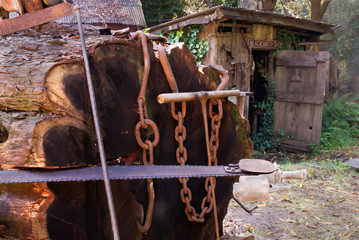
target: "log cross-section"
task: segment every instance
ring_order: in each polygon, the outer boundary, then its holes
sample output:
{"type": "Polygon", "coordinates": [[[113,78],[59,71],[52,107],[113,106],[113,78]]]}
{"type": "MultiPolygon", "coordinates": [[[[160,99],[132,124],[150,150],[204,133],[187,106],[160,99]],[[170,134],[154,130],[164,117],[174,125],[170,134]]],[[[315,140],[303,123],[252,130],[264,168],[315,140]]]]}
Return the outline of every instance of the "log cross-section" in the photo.
{"type": "MultiPolygon", "coordinates": [[[[41,168],[61,168],[93,165],[99,162],[92,116],[80,47],[80,42],[73,28],[55,24],[51,24],[21,32],[0,40],[0,119],[4,140],[0,145],[0,163],[2,167],[41,168]]],[[[6,228],[5,234],[18,238],[39,239],[108,239],[112,236],[103,183],[99,182],[78,182],[56,183],[0,186],[0,221],[6,228]]],[[[139,120],[137,101],[144,69],[142,49],[140,41],[119,39],[114,37],[96,35],[94,28],[88,27],[86,37],[90,66],[107,160],[122,164],[141,164],[142,155],[134,134],[136,125],[139,120]]],[[[156,200],[151,228],[147,234],[142,236],[137,229],[136,222],[142,220],[147,204],[146,181],[130,181],[112,181],[113,194],[121,239],[211,239],[215,234],[213,213],[209,213],[204,224],[188,222],[179,196],[180,186],[176,180],[154,180],[156,200]]],[[[171,92],[152,41],[149,40],[150,70],[146,94],[146,105],[149,116],[157,124],[161,139],[154,152],[154,164],[159,165],[177,165],[176,158],[177,145],[174,136],[176,123],[167,104],[158,104],[157,99],[158,94],[171,92]]],[[[236,106],[223,99],[223,116],[219,136],[221,144],[217,154],[219,165],[226,165],[251,156],[252,144],[250,140],[248,121],[239,115],[236,106]]],[[[165,48],[180,92],[213,91],[220,81],[217,71],[210,67],[205,67],[199,72],[195,58],[187,46],[183,44],[169,45],[165,48]]],[[[187,131],[186,147],[189,165],[207,165],[205,134],[200,102],[195,101],[187,103],[187,111],[184,124],[187,131]]],[[[217,179],[215,192],[221,196],[217,199],[218,219],[222,222],[232,193],[232,182],[228,179],[217,179]]],[[[194,194],[191,202],[196,209],[200,208],[205,192],[203,179],[192,179],[190,188],[194,194]]],[[[146,138],[146,133],[141,137],[146,138]]]]}

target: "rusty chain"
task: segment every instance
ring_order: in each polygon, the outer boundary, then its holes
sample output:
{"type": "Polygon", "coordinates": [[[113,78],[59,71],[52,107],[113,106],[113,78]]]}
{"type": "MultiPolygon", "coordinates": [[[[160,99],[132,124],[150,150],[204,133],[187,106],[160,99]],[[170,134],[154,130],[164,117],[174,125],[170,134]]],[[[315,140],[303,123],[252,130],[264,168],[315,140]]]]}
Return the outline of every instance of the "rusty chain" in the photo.
{"type": "MultiPolygon", "coordinates": [[[[139,37],[141,42],[144,59],[144,69],[142,81],[139,95],[137,100],[138,104],[139,115],[140,119],[135,128],[135,134],[136,140],[138,144],[142,149],[143,155],[143,165],[154,165],[154,153],[153,149],[157,146],[160,138],[158,128],[155,122],[148,118],[146,103],[145,93],[147,86],[148,79],[150,68],[150,60],[147,43],[147,37],[143,32],[139,31],[134,34],[133,39],[137,39],[139,37]],[[143,140],[141,136],[141,130],[147,132],[146,136],[148,136],[146,140],[143,140]],[[150,136],[153,136],[153,141],[149,140],[150,136]],[[151,127],[152,133],[150,130],[151,127]]],[[[146,233],[149,229],[151,225],[153,213],[155,197],[154,188],[152,179],[147,179],[148,203],[147,211],[144,226],[137,220],[137,227],[141,233],[146,233]]]]}
{"type": "MultiPolygon", "coordinates": [[[[192,193],[187,184],[190,178],[179,178],[179,182],[182,184],[182,188],[180,192],[181,201],[186,204],[185,213],[189,221],[204,223],[204,216],[212,211],[214,204],[214,199],[212,195],[214,193],[215,181],[213,184],[214,179],[207,178],[205,182],[205,189],[207,193],[203,199],[201,205],[201,212],[199,215],[191,204],[192,198],[192,193]]],[[[171,103],[171,112],[172,116],[178,123],[175,129],[175,139],[178,144],[176,151],[176,160],[181,165],[185,165],[187,158],[187,150],[184,146],[184,142],[186,139],[186,129],[184,125],[184,119],[186,115],[186,102],[182,102],[181,110],[176,111],[175,103],[171,103]]],[[[178,88],[172,71],[168,61],[166,53],[162,45],[158,45],[158,53],[161,64],[172,92],[178,92],[178,88]]],[[[220,101],[218,109],[222,115],[218,115],[212,111],[212,120],[214,128],[213,129],[212,145],[214,145],[211,155],[216,157],[212,157],[213,161],[213,165],[217,165],[217,159],[216,154],[219,142],[218,136],[219,132],[220,121],[223,114],[220,101]]],[[[222,90],[228,81],[225,77],[223,83],[217,88],[222,90]]],[[[223,68],[219,67],[218,71],[222,72],[223,68]]]]}
{"type": "Polygon", "coordinates": [[[219,99],[213,99],[213,100],[209,102],[209,114],[211,121],[211,127],[210,146],[210,150],[211,154],[210,154],[212,166],[217,166],[217,153],[219,146],[219,131],[221,123],[221,120],[223,116],[223,112],[222,101],[219,99]],[[214,106],[217,106],[217,112],[214,111],[214,106]]]}

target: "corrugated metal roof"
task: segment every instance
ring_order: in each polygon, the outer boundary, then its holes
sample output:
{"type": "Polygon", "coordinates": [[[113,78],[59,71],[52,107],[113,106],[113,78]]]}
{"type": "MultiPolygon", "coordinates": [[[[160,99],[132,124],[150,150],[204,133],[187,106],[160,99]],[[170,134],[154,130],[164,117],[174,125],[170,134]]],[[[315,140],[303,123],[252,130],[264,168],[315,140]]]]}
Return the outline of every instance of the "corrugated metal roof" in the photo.
{"type": "MultiPolygon", "coordinates": [[[[137,26],[146,27],[146,24],[142,8],[142,5],[140,0],[87,0],[76,0],[76,4],[80,5],[81,9],[81,17],[83,23],[111,23],[127,25],[133,25],[137,26]]],[[[64,18],[57,20],[58,23],[76,23],[76,16],[69,16],[64,18]]]]}

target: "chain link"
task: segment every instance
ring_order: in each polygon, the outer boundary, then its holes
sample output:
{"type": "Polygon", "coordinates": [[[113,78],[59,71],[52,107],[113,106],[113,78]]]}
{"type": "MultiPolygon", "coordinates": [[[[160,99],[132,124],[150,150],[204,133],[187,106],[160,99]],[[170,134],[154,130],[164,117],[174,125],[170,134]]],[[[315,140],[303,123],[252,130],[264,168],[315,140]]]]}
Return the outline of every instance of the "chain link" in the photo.
{"type": "Polygon", "coordinates": [[[221,119],[223,118],[223,113],[222,100],[218,99],[214,99],[209,102],[209,115],[211,119],[211,126],[210,147],[210,152],[211,162],[213,166],[217,166],[217,161],[218,163],[217,157],[217,153],[219,146],[219,131],[221,123],[221,119]],[[214,106],[217,106],[217,112],[215,111],[214,110],[214,106]]]}
{"type": "MultiPolygon", "coordinates": [[[[202,199],[201,208],[201,212],[199,215],[191,204],[192,198],[192,193],[187,184],[190,178],[179,178],[179,182],[182,184],[182,188],[180,192],[181,201],[186,204],[185,213],[189,221],[192,221],[202,223],[205,221],[204,216],[211,212],[214,204],[212,194],[212,187],[210,183],[210,178],[206,178],[205,184],[205,188],[207,195],[202,199]]],[[[186,138],[186,129],[184,125],[184,121],[183,112],[186,112],[186,102],[182,102],[182,109],[176,113],[175,105],[171,103],[171,111],[173,118],[177,120],[178,124],[175,129],[175,139],[178,143],[178,147],[176,150],[176,156],[177,162],[181,165],[185,165],[187,158],[187,151],[184,146],[184,142],[186,138]]],[[[212,148],[211,153],[211,162],[215,167],[217,164],[217,158],[216,156],[219,143],[219,132],[220,122],[223,115],[222,110],[222,103],[219,99],[218,104],[216,101],[215,103],[218,107],[218,113],[215,113],[211,104],[210,116],[212,120],[212,125],[214,126],[211,130],[211,144],[212,148]]],[[[214,181],[215,184],[215,178],[214,181]]]]}
{"type": "MultiPolygon", "coordinates": [[[[135,134],[136,140],[138,144],[142,149],[143,155],[143,165],[154,165],[154,153],[153,149],[158,145],[160,137],[158,128],[155,122],[149,119],[147,112],[145,95],[145,91],[147,87],[148,78],[150,67],[150,61],[148,49],[147,44],[147,38],[143,32],[139,31],[135,33],[134,38],[140,37],[144,58],[144,70],[142,82],[140,91],[137,102],[138,102],[139,117],[140,119],[135,128],[135,134]],[[147,137],[144,141],[141,135],[141,131],[147,131],[147,137]],[[152,135],[153,137],[153,141],[149,140],[152,135]],[[152,132],[150,131],[152,128],[152,132]]],[[[137,227],[141,233],[147,233],[151,225],[153,213],[154,206],[155,196],[154,188],[152,179],[147,179],[148,203],[147,211],[144,226],[137,220],[137,227]]]]}
{"type": "MultiPolygon", "coordinates": [[[[171,112],[174,119],[178,121],[178,125],[175,129],[175,139],[178,143],[178,147],[176,150],[176,159],[178,163],[182,166],[186,164],[187,158],[187,150],[183,144],[186,139],[186,129],[184,125],[184,117],[186,114],[186,102],[182,102],[182,106],[181,111],[176,112],[175,108],[175,104],[171,104],[171,112]]],[[[185,213],[189,221],[204,222],[204,218],[199,215],[191,204],[192,198],[192,193],[190,189],[189,189],[187,185],[189,178],[179,178],[179,182],[182,184],[182,188],[180,192],[181,201],[186,204],[185,213]]]]}
{"type": "MultiPolygon", "coordinates": [[[[213,191],[212,187],[215,188],[215,179],[212,180],[212,186],[211,183],[211,178],[206,178],[205,187],[207,194],[203,199],[201,205],[201,212],[199,215],[193,206],[191,206],[192,197],[192,193],[187,184],[190,178],[179,178],[179,181],[182,185],[180,192],[181,201],[186,205],[185,209],[185,213],[189,221],[203,223],[205,215],[212,211],[214,204],[214,196],[212,196],[213,191]]],[[[184,119],[186,115],[186,102],[182,102],[181,109],[176,112],[176,108],[175,103],[171,103],[171,112],[172,116],[178,123],[175,129],[175,139],[178,144],[176,151],[176,160],[181,166],[186,164],[187,160],[187,150],[184,145],[187,133],[184,124],[184,119]]],[[[210,160],[207,165],[217,165],[217,150],[219,146],[219,132],[220,122],[223,115],[222,104],[221,100],[215,100],[214,103],[210,104],[211,132],[210,151],[210,160]],[[213,105],[217,105],[218,112],[213,112],[213,105]]],[[[170,66],[164,49],[160,44],[158,47],[159,58],[169,84],[173,92],[178,92],[178,88],[170,66]]],[[[222,89],[228,81],[228,75],[227,80],[222,83],[218,90],[222,89]]],[[[220,68],[218,69],[224,76],[224,69],[220,68]]]]}

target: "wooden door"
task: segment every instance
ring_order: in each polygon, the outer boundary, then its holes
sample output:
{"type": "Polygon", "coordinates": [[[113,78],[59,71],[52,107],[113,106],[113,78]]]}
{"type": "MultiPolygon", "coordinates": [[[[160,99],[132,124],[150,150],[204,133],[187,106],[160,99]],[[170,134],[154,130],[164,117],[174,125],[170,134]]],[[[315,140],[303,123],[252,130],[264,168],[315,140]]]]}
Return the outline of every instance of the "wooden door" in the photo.
{"type": "Polygon", "coordinates": [[[274,108],[274,131],[282,130],[288,135],[290,135],[294,138],[282,142],[282,146],[289,149],[308,151],[308,143],[319,144],[320,142],[322,119],[323,104],[325,91],[325,83],[327,80],[327,71],[329,56],[329,52],[319,52],[301,51],[283,50],[276,56],[274,80],[276,88],[274,108]]]}

